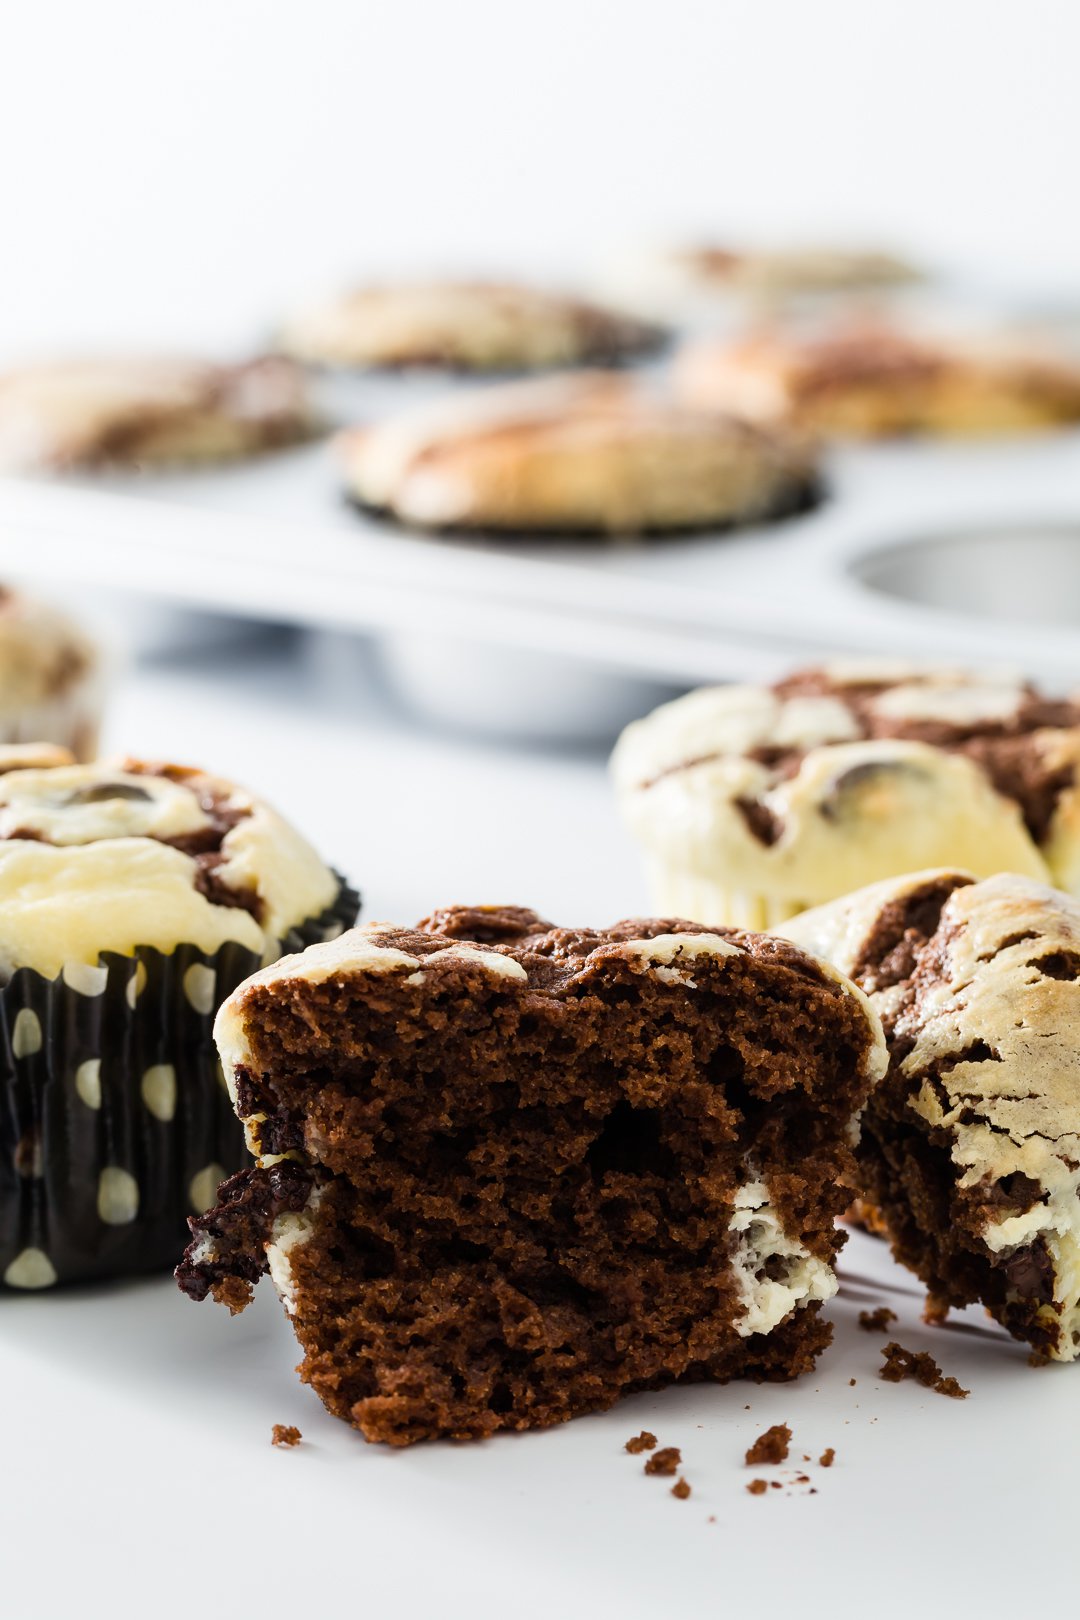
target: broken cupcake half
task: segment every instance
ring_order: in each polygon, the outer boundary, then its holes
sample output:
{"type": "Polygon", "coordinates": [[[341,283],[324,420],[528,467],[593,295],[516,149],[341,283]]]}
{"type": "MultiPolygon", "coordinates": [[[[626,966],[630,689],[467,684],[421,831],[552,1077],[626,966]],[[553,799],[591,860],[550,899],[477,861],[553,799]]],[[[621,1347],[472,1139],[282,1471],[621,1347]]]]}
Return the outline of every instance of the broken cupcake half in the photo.
{"type": "Polygon", "coordinates": [[[889,1072],[868,1103],[857,1150],[860,1193],[884,1228],[896,1256],[927,1284],[934,1313],[981,1301],[996,1320],[1041,1356],[1068,1362],[1080,1358],[1080,901],[1024,876],[1006,874],[978,881],[968,873],[938,870],[879,883],[785,923],[785,934],[827,957],[864,987],[882,1018],[890,1053],[889,1072]]]}
{"type": "Polygon", "coordinates": [[[836,1290],[833,1267],[858,1115],[886,1064],[880,1021],[851,981],[785,941],[669,920],[625,921],[605,930],[555,928],[526,909],[453,907],[408,930],[369,925],[256,973],[227,1000],[215,1027],[224,1070],[257,1163],[222,1184],[217,1207],[191,1222],[193,1241],[176,1275],[184,1292],[243,1309],[262,1274],[270,1273],[303,1348],[301,1374],[331,1411],[372,1439],[398,1444],[549,1425],[677,1379],[788,1378],[808,1369],[832,1333],[819,1308],[836,1290]]]}

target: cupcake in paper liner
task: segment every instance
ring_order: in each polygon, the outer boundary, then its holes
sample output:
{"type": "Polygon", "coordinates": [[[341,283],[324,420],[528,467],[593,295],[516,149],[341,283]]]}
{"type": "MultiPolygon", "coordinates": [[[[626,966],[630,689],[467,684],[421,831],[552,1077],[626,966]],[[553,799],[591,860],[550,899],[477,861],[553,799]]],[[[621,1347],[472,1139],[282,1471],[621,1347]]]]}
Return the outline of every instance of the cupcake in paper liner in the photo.
{"type": "Polygon", "coordinates": [[[803,910],[884,878],[934,866],[961,866],[983,877],[1009,870],[1080,894],[1080,700],[1049,700],[1016,676],[862,660],[839,661],[797,673],[771,687],[740,685],[703,689],[662,707],[623,732],[612,761],[621,809],[645,856],[655,907],[663,914],[757,929],[775,927],[803,910]]]}
{"type": "Polygon", "coordinates": [[[91,760],[96,752],[103,697],[101,658],[93,644],[72,620],[52,607],[0,585],[0,744],[53,744],[70,750],[78,760],[91,760]]]}
{"type": "Polygon", "coordinates": [[[0,1284],[21,1290],[171,1267],[184,1247],[187,1217],[212,1205],[219,1180],[249,1159],[224,1086],[212,1038],[214,1012],[230,991],[260,965],[341,932],[356,919],[359,898],[271,808],[231,782],[193,769],[131,760],[83,765],[5,759],[0,751],[0,1093],[0,1284]]]}

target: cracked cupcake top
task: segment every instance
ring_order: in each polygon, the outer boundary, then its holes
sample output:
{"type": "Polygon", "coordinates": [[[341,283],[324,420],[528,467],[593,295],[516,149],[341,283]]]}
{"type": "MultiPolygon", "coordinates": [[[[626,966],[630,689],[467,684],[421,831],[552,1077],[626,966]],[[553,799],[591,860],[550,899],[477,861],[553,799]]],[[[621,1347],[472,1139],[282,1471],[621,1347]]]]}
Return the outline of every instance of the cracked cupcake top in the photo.
{"type": "Polygon", "coordinates": [[[237,364],[218,364],[182,358],[121,357],[48,363],[27,367],[0,377],[0,468],[19,471],[57,471],[108,466],[150,465],[228,459],[303,440],[315,430],[315,417],[302,371],[284,358],[264,357],[237,364]]]}
{"type": "Polygon", "coordinates": [[[932,1142],[948,1142],[959,1198],[953,1214],[976,1229],[987,1249],[1004,1266],[1015,1293],[1055,1301],[1054,1353],[1071,1359],[1080,1341],[1080,902],[1029,879],[1007,873],[977,882],[969,874],[947,871],[916,874],[878,884],[784,924],[784,935],[829,959],[866,989],[885,1026],[891,1054],[890,1087],[899,1087],[932,1142]]]}
{"type": "Polygon", "coordinates": [[[659,328],[570,296],[512,283],[469,281],[440,281],[364,286],[300,314],[287,323],[282,334],[282,349],[299,360],[345,366],[380,368],[437,367],[467,371],[508,371],[611,361],[656,347],[664,335],[659,328]]]}
{"type": "Polygon", "coordinates": [[[179,942],[194,943],[209,954],[231,939],[265,955],[291,927],[326,910],[338,891],[338,881],[309,845],[268,806],[231,782],[191,768],[126,759],[118,761],[8,769],[0,778],[0,962],[7,973],[26,965],[49,977],[75,963],[95,964],[102,951],[130,954],[137,945],[169,951],[179,942]]]}
{"type": "Polygon", "coordinates": [[[719,875],[736,866],[747,886],[761,885],[805,904],[830,898],[879,877],[953,859],[982,872],[1013,870],[1071,885],[1080,881],[1080,702],[1049,700],[1015,676],[849,660],[802,671],[771,687],[735,686],[700,690],[629,726],[617,746],[612,765],[622,806],[633,829],[651,852],[680,868],[719,875]]]}
{"type": "Polygon", "coordinates": [[[1007,432],[1072,422],[1080,418],[1080,368],[1032,342],[1002,338],[944,338],[880,324],[849,324],[822,331],[766,331],[737,342],[709,341],[687,346],[676,364],[676,387],[681,396],[696,406],[736,410],[757,421],[792,421],[806,430],[859,437],[909,432],[1007,432]]]}
{"type": "Polygon", "coordinates": [[[462,978],[479,974],[542,997],[573,1002],[621,968],[694,991],[699,988],[694,972],[710,960],[742,956],[805,980],[829,1001],[852,1000],[854,1020],[862,1027],[866,1042],[860,1070],[871,1084],[884,1074],[885,1052],[880,1027],[864,993],[827,960],[819,960],[777,938],[729,928],[714,931],[680,919],[628,919],[603,929],[558,928],[525,907],[453,907],[439,910],[410,930],[373,922],[279,960],[250,977],[222,1004],[214,1030],[231,1094],[256,1156],[265,1150],[256,1129],[262,1117],[254,1100],[243,1092],[243,1073],[254,1061],[251,1045],[251,1009],[269,993],[288,1001],[309,986],[385,974],[436,999],[460,989],[462,978]]]}
{"type": "Polygon", "coordinates": [[[501,385],[395,416],[380,424],[347,432],[340,440],[348,491],[360,503],[421,527],[582,532],[639,532],[752,521],[807,506],[814,491],[814,470],[803,447],[789,437],[726,418],[677,406],[621,375],[597,372],[501,385]]]}

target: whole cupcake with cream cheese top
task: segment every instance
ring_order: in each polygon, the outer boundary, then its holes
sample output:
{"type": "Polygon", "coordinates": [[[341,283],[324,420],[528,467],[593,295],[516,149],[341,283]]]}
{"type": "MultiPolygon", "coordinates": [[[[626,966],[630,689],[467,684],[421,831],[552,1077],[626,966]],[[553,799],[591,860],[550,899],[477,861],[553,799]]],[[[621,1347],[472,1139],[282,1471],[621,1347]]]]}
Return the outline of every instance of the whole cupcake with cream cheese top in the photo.
{"type": "Polygon", "coordinates": [[[984,875],[1008,869],[1080,892],[1080,701],[1044,699],[1030,684],[1011,676],[871,661],[836,662],[798,673],[772,687],[735,685],[701,690],[662,707],[623,732],[612,762],[622,813],[644,851],[658,906],[701,920],[764,927],[872,881],[935,864],[958,863],[984,875]]]}
{"type": "Polygon", "coordinates": [[[10,769],[0,779],[0,1021],[5,1025],[5,1088],[12,1103],[0,1120],[0,1280],[16,1288],[167,1266],[175,1261],[187,1216],[212,1201],[219,1178],[245,1162],[213,1053],[211,1025],[218,1004],[249,973],[282,953],[337,934],[357,915],[357,897],[293,828],[268,805],[225,778],[185,767],[127,759],[90,765],[62,764],[10,769]]]}

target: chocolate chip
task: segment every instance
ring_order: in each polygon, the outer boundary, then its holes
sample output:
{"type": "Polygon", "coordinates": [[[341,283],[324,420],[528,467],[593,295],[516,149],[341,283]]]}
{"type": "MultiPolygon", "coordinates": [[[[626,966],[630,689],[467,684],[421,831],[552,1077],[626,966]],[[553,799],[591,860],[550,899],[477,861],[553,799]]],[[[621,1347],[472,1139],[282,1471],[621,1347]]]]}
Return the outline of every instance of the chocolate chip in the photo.
{"type": "Polygon", "coordinates": [[[1033,1243],[1015,1251],[1004,1263],[1005,1273],[1011,1287],[1024,1297],[1042,1303],[1049,1303],[1054,1298],[1054,1269],[1052,1260],[1043,1239],[1039,1238],[1033,1243]]]}

